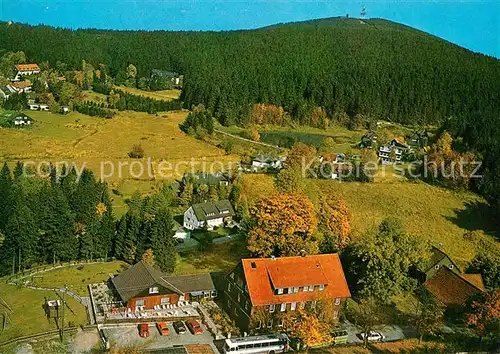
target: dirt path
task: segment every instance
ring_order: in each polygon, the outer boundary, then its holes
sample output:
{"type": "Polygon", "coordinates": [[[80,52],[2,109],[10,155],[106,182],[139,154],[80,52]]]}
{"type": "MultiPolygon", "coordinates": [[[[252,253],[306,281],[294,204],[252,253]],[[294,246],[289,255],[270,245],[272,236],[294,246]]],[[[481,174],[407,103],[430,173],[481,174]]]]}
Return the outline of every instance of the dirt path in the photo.
{"type": "Polygon", "coordinates": [[[232,134],[216,129],[214,129],[215,132],[228,136],[232,137],[233,138],[260,145],[273,148],[278,150],[282,149],[278,146],[277,146],[261,142],[259,142],[248,139],[232,134]]]}

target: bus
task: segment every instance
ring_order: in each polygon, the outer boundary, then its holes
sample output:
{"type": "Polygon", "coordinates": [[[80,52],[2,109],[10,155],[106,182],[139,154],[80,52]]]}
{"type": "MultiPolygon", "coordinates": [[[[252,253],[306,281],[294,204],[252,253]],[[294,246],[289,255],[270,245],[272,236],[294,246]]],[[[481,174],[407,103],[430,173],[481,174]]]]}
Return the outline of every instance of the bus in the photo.
{"type": "Polygon", "coordinates": [[[224,347],[224,354],[271,354],[284,353],[289,351],[289,339],[286,334],[272,334],[268,335],[251,336],[226,339],[224,347]]]}

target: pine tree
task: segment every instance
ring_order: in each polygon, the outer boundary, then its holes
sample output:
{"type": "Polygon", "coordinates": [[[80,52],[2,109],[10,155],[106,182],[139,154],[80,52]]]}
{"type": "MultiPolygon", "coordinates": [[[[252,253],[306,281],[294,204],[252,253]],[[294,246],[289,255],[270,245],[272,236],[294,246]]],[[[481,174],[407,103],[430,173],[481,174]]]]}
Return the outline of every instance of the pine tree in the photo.
{"type": "Polygon", "coordinates": [[[6,162],[5,162],[0,172],[0,231],[4,230],[8,219],[11,212],[12,205],[12,195],[13,183],[11,175],[10,170],[6,162]]]}
{"type": "Polygon", "coordinates": [[[40,228],[42,236],[40,244],[40,248],[42,259],[49,263],[54,259],[64,261],[76,259],[78,244],[75,228],[75,219],[68,202],[60,188],[56,186],[51,188],[46,186],[43,192],[46,196],[45,202],[41,206],[41,223],[40,228]]]}
{"type": "Polygon", "coordinates": [[[163,271],[170,273],[174,271],[176,262],[176,255],[174,235],[174,222],[172,214],[169,209],[163,208],[155,215],[153,225],[151,239],[151,247],[154,253],[155,264],[163,271]]]}

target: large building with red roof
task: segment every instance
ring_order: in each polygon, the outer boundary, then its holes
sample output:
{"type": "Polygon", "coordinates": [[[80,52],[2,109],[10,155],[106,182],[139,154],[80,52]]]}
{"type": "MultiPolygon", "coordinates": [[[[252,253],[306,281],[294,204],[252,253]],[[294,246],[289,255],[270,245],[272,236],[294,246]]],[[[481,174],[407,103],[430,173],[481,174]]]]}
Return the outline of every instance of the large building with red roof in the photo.
{"type": "Polygon", "coordinates": [[[332,315],[338,318],[342,302],[351,296],[338,254],[324,254],[311,256],[250,259],[243,259],[239,265],[226,276],[225,292],[227,312],[236,322],[242,331],[253,333],[283,326],[283,315],[290,311],[295,311],[299,309],[314,310],[319,309],[321,301],[330,301],[334,304],[329,308],[333,311],[332,315]]]}

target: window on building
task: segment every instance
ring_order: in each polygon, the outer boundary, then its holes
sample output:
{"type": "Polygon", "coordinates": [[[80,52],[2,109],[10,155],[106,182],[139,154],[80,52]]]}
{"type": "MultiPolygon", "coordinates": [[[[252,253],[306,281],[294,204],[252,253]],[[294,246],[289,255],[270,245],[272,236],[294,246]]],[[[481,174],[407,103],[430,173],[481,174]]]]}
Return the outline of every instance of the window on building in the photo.
{"type": "Polygon", "coordinates": [[[308,286],[306,286],[303,288],[303,292],[308,292],[309,290],[308,286]]]}
{"type": "Polygon", "coordinates": [[[319,290],[322,291],[323,291],[325,287],[324,284],[320,284],[319,286],[319,290]]]}
{"type": "Polygon", "coordinates": [[[249,308],[249,302],[247,301],[245,301],[245,308],[248,312],[249,308]]]}
{"type": "Polygon", "coordinates": [[[450,264],[449,267],[450,270],[453,270],[454,266],[455,265],[450,264]]]}
{"type": "Polygon", "coordinates": [[[314,285],[310,285],[312,286],[309,286],[309,290],[310,292],[314,291],[314,285]]]}
{"type": "Polygon", "coordinates": [[[286,311],[286,303],[282,303],[280,309],[281,313],[282,312],[286,311]]]}
{"type": "Polygon", "coordinates": [[[237,316],[238,314],[238,310],[235,306],[234,311],[234,315],[237,316]]]}
{"type": "Polygon", "coordinates": [[[228,291],[231,291],[231,283],[228,283],[228,291]]]}
{"type": "Polygon", "coordinates": [[[294,287],[293,289],[293,293],[298,293],[299,291],[299,287],[294,287]]]}
{"type": "Polygon", "coordinates": [[[269,328],[271,328],[273,324],[273,319],[271,319],[273,318],[269,319],[267,326],[269,328]]]}
{"type": "Polygon", "coordinates": [[[333,311],[333,318],[336,319],[338,318],[338,311],[333,311]]]}
{"type": "Polygon", "coordinates": [[[317,302],[318,301],[315,300],[311,301],[311,308],[313,311],[316,307],[316,304],[317,302]]]}
{"type": "Polygon", "coordinates": [[[159,288],[157,287],[152,287],[150,288],[149,289],[149,294],[155,294],[159,293],[159,288]]]}
{"type": "Polygon", "coordinates": [[[271,304],[269,308],[269,312],[272,313],[275,311],[275,304],[271,304]]]}
{"type": "Polygon", "coordinates": [[[170,304],[170,297],[164,297],[162,298],[161,298],[160,302],[162,305],[166,304],[170,304]]]}
{"type": "Polygon", "coordinates": [[[435,264],[435,269],[438,270],[439,268],[439,264],[437,264],[436,266],[435,264]]]}
{"type": "Polygon", "coordinates": [[[283,327],[284,322],[283,319],[279,319],[278,326],[279,327],[283,327]]]}
{"type": "Polygon", "coordinates": [[[239,303],[240,301],[240,293],[238,291],[237,297],[239,303]]]}
{"type": "Polygon", "coordinates": [[[296,310],[297,302],[292,302],[291,305],[291,309],[292,311],[296,310]]]}
{"type": "Polygon", "coordinates": [[[289,291],[286,293],[290,294],[293,293],[293,287],[289,287],[287,290],[289,291]]]}
{"type": "Polygon", "coordinates": [[[231,279],[234,279],[234,273],[231,273],[230,276],[231,279]]]}
{"type": "Polygon", "coordinates": [[[144,306],[145,304],[145,300],[136,300],[135,304],[137,308],[139,306],[144,306]]]}
{"type": "Polygon", "coordinates": [[[335,301],[335,305],[340,305],[341,301],[341,298],[336,298],[335,301]]]}
{"type": "Polygon", "coordinates": [[[204,298],[209,298],[210,296],[210,291],[206,291],[205,293],[204,291],[204,298]]]}
{"type": "Polygon", "coordinates": [[[277,290],[277,294],[280,294],[278,295],[283,294],[284,290],[285,289],[279,288],[277,290]]]}
{"type": "Polygon", "coordinates": [[[305,307],[305,302],[300,302],[299,305],[299,309],[304,309],[305,307]]]}
{"type": "Polygon", "coordinates": [[[257,323],[256,329],[261,329],[262,327],[262,322],[260,319],[257,323]]]}

